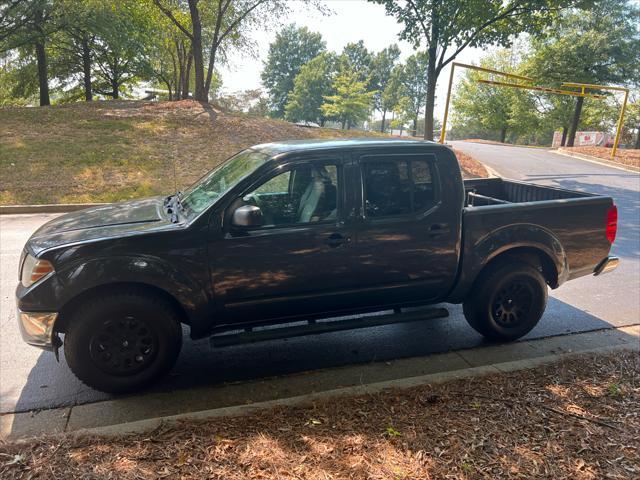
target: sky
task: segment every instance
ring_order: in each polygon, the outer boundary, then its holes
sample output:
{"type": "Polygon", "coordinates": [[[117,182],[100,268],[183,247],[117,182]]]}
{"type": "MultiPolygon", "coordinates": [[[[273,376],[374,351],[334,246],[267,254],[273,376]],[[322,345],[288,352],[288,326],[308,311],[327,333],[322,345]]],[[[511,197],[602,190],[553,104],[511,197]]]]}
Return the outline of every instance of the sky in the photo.
{"type": "MultiPolygon", "coordinates": [[[[301,2],[290,0],[292,4],[291,14],[278,20],[277,27],[269,30],[256,31],[253,36],[257,49],[255,58],[238,52],[230,55],[229,65],[220,68],[223,84],[223,91],[227,93],[249,89],[262,88],[260,74],[268,54],[269,45],[274,39],[279,28],[290,23],[307,27],[312,31],[321,33],[327,44],[328,50],[340,52],[347,43],[363,40],[366,47],[371,51],[377,52],[394,43],[398,44],[401,50],[401,61],[414,52],[412,45],[397,38],[402,28],[393,17],[387,16],[383,6],[362,0],[325,0],[324,2],[333,12],[330,16],[325,16],[301,2]]],[[[446,96],[447,84],[450,73],[448,65],[440,75],[436,95],[436,117],[442,118],[446,96]]],[[[466,49],[455,60],[459,62],[468,63],[477,62],[483,53],[481,49],[466,49]]],[[[456,70],[456,78],[462,73],[456,70]]]]}

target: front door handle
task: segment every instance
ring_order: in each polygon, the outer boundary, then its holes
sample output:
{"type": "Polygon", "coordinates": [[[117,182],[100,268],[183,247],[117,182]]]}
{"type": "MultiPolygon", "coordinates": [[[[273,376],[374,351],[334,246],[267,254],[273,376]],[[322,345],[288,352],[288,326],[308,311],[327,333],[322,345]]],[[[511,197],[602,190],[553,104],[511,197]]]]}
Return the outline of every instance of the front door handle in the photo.
{"type": "Polygon", "coordinates": [[[351,241],[351,237],[341,235],[341,234],[336,232],[331,234],[328,238],[325,239],[324,243],[330,247],[334,248],[338,247],[344,243],[348,243],[351,241]]]}
{"type": "Polygon", "coordinates": [[[448,224],[436,223],[438,224],[432,224],[429,228],[429,236],[431,237],[435,237],[450,233],[450,229],[448,224]]]}

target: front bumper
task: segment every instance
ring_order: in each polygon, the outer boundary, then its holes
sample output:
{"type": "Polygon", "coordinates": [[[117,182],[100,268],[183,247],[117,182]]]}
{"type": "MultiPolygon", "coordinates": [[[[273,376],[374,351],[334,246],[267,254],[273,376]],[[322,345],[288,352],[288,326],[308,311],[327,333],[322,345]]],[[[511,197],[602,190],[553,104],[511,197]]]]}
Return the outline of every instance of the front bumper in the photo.
{"type": "Polygon", "coordinates": [[[607,273],[616,269],[619,263],[619,258],[614,256],[608,256],[599,263],[594,270],[594,277],[602,274],[607,273]]]}
{"type": "Polygon", "coordinates": [[[58,316],[58,312],[24,312],[17,308],[18,322],[23,340],[29,344],[47,350],[55,351],[59,347],[61,342],[58,336],[54,332],[54,325],[58,316]]]}

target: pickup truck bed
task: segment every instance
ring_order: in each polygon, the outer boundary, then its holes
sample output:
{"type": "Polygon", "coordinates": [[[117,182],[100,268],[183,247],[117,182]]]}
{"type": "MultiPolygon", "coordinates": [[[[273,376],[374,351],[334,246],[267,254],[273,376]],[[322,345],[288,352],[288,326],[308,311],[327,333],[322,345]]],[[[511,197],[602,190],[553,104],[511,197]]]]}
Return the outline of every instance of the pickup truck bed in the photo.
{"type": "Polygon", "coordinates": [[[540,185],[499,178],[490,178],[488,179],[472,179],[463,181],[464,185],[466,200],[465,207],[471,207],[517,203],[548,201],[550,200],[583,198],[588,197],[595,197],[595,195],[587,193],[540,185]]]}
{"type": "Polygon", "coordinates": [[[467,295],[475,278],[484,267],[507,248],[514,253],[514,246],[521,253],[537,251],[537,256],[544,250],[542,265],[553,289],[567,281],[581,276],[597,273],[600,262],[607,256],[611,245],[603,230],[613,203],[611,198],[587,193],[499,178],[464,180],[465,201],[463,210],[462,229],[461,267],[457,283],[447,301],[460,303],[467,295]],[[495,247],[503,244],[504,249],[495,247]]]}

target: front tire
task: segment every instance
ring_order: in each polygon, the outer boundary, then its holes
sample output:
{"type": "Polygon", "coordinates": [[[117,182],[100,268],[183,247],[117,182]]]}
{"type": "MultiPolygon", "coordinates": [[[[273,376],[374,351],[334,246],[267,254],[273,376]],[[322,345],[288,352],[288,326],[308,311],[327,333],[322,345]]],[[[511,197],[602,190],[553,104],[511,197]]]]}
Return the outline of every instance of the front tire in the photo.
{"type": "Polygon", "coordinates": [[[547,288],[545,280],[541,272],[534,266],[511,257],[509,260],[492,265],[482,272],[474,284],[473,289],[463,304],[463,312],[469,324],[477,331],[489,340],[498,341],[513,341],[525,335],[535,327],[545,310],[547,301],[547,288]]]}
{"type": "Polygon", "coordinates": [[[72,371],[83,383],[97,390],[110,393],[121,393],[140,389],[152,383],[167,373],[174,365],[180,352],[182,341],[182,331],[179,316],[171,304],[161,297],[144,292],[119,292],[92,299],[75,310],[65,334],[64,345],[65,358],[72,371]]]}

